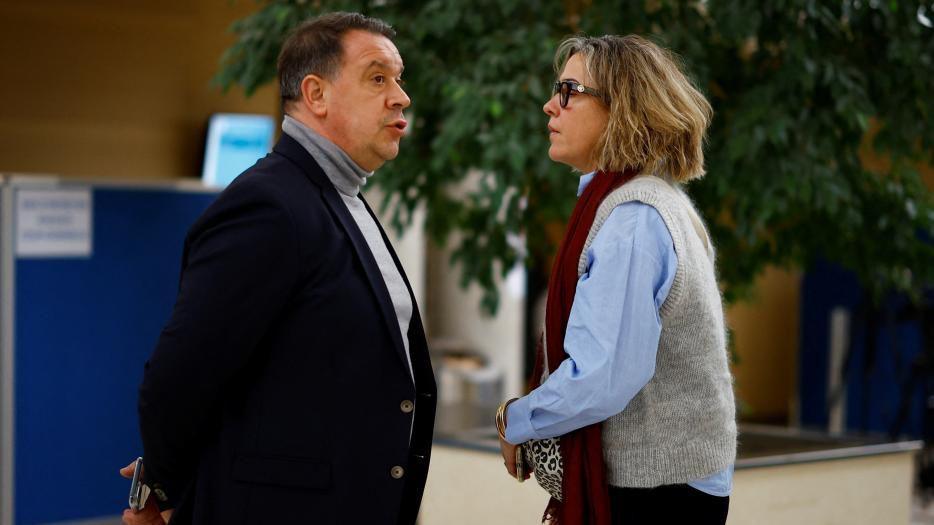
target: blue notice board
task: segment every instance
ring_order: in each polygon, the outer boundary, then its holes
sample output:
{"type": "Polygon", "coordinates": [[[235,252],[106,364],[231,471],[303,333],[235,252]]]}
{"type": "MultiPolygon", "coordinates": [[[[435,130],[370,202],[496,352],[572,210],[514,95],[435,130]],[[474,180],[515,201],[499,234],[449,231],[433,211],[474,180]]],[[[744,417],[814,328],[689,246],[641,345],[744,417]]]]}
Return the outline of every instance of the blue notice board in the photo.
{"type": "MultiPolygon", "coordinates": [[[[84,185],[90,188],[93,204],[91,254],[83,257],[15,257],[13,303],[14,353],[13,512],[15,525],[28,525],[118,516],[127,504],[129,483],[120,477],[117,470],[141,454],[136,407],[137,391],[144,365],[171,310],[176,295],[184,234],[215,196],[217,192],[169,187],[129,187],[84,185]]],[[[82,185],[70,183],[61,187],[76,188],[82,185]]],[[[14,185],[6,191],[19,191],[14,185]]]]}

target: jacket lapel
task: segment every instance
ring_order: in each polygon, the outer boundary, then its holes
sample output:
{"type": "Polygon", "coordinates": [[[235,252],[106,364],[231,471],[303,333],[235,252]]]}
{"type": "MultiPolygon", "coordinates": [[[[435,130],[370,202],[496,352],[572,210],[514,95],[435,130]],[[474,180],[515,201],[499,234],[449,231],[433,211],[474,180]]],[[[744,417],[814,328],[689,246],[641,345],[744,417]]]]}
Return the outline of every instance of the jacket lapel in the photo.
{"type": "MultiPolygon", "coordinates": [[[[364,237],[339,193],[307,150],[284,132],[273,151],[285,156],[300,166],[306,174],[321,190],[323,198],[350,241],[357,256],[360,261],[367,279],[376,299],[385,324],[393,344],[407,374],[409,370],[408,360],[400,331],[397,315],[387,288],[378,265],[364,237]]],[[[413,298],[413,320],[416,308],[413,298]]],[[[382,229],[374,215],[378,227],[382,233],[382,229]]],[[[387,247],[392,254],[392,247],[387,243],[387,247]]],[[[404,272],[399,268],[401,274],[405,277],[404,272]]]]}

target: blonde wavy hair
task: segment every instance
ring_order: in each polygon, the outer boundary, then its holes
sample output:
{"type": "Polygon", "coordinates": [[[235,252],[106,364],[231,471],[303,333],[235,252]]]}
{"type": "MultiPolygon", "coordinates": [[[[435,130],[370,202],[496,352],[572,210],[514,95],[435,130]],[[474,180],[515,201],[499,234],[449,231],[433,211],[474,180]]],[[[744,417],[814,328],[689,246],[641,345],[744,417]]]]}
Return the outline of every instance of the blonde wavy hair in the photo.
{"type": "Polygon", "coordinates": [[[559,46],[555,56],[555,70],[559,74],[572,56],[579,54],[596,88],[604,95],[604,102],[610,107],[607,127],[595,146],[592,155],[598,169],[613,171],[635,170],[640,173],[666,175],[681,183],[704,175],[703,143],[713,112],[709,103],[683,71],[680,61],[673,53],[637,35],[607,35],[597,37],[577,36],[567,38],[559,46]]]}

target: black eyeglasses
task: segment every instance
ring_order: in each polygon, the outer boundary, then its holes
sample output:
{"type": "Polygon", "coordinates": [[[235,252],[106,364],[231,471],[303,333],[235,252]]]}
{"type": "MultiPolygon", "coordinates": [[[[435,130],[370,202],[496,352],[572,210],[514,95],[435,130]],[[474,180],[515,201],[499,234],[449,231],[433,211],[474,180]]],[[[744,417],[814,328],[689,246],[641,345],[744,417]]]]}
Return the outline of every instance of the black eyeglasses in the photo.
{"type": "Polygon", "coordinates": [[[554,83],[553,94],[560,95],[559,99],[560,107],[564,109],[567,105],[571,94],[583,93],[593,96],[608,104],[608,102],[600,91],[584,86],[576,81],[559,81],[554,83]]]}

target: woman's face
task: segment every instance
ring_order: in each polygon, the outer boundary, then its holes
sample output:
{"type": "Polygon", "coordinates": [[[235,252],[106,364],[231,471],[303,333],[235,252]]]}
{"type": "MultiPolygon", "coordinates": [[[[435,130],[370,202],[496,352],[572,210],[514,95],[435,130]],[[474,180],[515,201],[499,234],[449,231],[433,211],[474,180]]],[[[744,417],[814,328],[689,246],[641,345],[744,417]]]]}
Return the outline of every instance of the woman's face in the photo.
{"type": "MultiPolygon", "coordinates": [[[[572,91],[566,107],[562,108],[559,101],[559,94],[555,94],[542,108],[550,118],[548,125],[550,142],[549,157],[553,160],[570,166],[578,171],[586,173],[595,170],[593,155],[594,148],[606,127],[608,120],[608,110],[601,100],[593,96],[572,91]]],[[[587,73],[581,55],[575,54],[567,62],[560,76],[559,81],[574,81],[589,88],[595,87],[591,78],[587,73]]]]}

